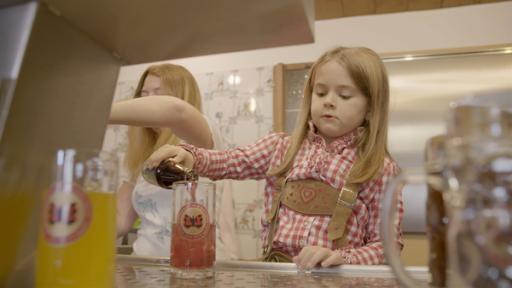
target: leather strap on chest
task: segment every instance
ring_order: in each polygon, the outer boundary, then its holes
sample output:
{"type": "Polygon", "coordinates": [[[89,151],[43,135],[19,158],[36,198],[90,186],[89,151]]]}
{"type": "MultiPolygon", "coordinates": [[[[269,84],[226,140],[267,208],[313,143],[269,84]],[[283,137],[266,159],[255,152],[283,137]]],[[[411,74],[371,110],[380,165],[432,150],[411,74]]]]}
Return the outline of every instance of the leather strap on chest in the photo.
{"type": "Polygon", "coordinates": [[[272,197],[272,205],[265,217],[270,222],[268,239],[267,244],[264,248],[264,257],[268,256],[271,250],[273,240],[278,224],[277,214],[281,204],[285,205],[289,208],[304,214],[315,215],[323,215],[332,216],[327,228],[328,239],[335,242],[335,247],[340,248],[347,245],[346,226],[348,219],[352,213],[352,209],[356,202],[359,186],[358,184],[347,184],[339,191],[331,186],[322,182],[313,180],[302,180],[286,182],[284,177],[279,177],[275,186],[279,188],[274,191],[272,197]]]}
{"type": "Polygon", "coordinates": [[[358,194],[359,184],[348,184],[343,187],[339,193],[334,210],[327,228],[328,235],[328,239],[332,241],[336,241],[336,248],[340,248],[348,244],[346,226],[348,220],[352,213],[352,210],[356,202],[358,194]]]}
{"type": "Polygon", "coordinates": [[[269,232],[267,236],[267,244],[263,248],[263,259],[267,262],[271,262],[271,257],[273,239],[278,225],[277,223],[278,217],[276,215],[280,205],[282,193],[281,192],[285,184],[285,177],[279,177],[276,181],[275,187],[279,187],[273,191],[272,196],[272,202],[271,207],[266,214],[266,220],[270,223],[269,228],[269,232]]]}
{"type": "Polygon", "coordinates": [[[335,208],[337,199],[339,194],[339,191],[333,187],[320,181],[310,180],[297,180],[295,181],[289,181],[284,187],[283,195],[281,201],[282,204],[295,211],[308,215],[316,215],[331,216],[335,208]]]}

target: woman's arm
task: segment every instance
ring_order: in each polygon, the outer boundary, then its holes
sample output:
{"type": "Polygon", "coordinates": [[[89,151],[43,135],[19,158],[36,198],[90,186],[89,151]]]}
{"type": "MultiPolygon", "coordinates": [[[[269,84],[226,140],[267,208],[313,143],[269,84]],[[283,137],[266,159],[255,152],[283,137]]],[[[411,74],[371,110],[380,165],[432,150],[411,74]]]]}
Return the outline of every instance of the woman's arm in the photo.
{"type": "Polygon", "coordinates": [[[127,234],[132,228],[137,216],[136,212],[133,208],[131,200],[134,184],[124,181],[121,185],[117,193],[117,237],[123,236],[127,234]]]}
{"type": "Polygon", "coordinates": [[[109,124],[118,124],[138,126],[154,128],[170,128],[179,138],[192,145],[204,148],[213,148],[213,142],[210,129],[208,123],[201,113],[196,108],[185,101],[176,97],[168,96],[147,96],[113,103],[110,114],[109,120],[109,124]]]}

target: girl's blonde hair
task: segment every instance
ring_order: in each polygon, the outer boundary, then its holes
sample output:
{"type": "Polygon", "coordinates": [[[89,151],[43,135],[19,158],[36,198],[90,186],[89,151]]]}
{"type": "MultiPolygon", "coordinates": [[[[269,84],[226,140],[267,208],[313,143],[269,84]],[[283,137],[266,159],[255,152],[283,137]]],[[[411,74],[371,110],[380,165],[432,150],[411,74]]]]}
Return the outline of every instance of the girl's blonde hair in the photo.
{"type": "MultiPolygon", "coordinates": [[[[162,64],[148,67],[141,76],[133,98],[141,97],[141,91],[148,74],[161,78],[161,94],[172,96],[182,99],[201,111],[201,95],[196,81],[190,72],[185,68],[181,66],[172,64],[162,64]]],[[[156,133],[153,129],[149,128],[131,126],[128,130],[128,144],[124,163],[130,174],[133,181],[138,176],[143,163],[151,154],[155,150],[165,144],[178,144],[180,140],[169,128],[160,129],[160,133],[156,133]]]]}
{"type": "Polygon", "coordinates": [[[390,157],[387,147],[387,137],[389,94],[389,85],[386,69],[380,58],[373,50],[362,47],[338,47],[324,53],[312,66],[305,86],[302,107],[297,119],[296,126],[291,136],[291,144],[286,153],[283,161],[280,165],[269,171],[269,176],[278,176],[283,175],[291,168],[293,161],[309,130],[308,122],[312,119],[310,109],[315,78],[318,68],[329,61],[336,61],[345,68],[358,88],[368,98],[367,119],[363,124],[366,128],[357,141],[358,148],[356,161],[352,169],[347,183],[362,183],[375,177],[380,171],[386,157],[390,157]]]}

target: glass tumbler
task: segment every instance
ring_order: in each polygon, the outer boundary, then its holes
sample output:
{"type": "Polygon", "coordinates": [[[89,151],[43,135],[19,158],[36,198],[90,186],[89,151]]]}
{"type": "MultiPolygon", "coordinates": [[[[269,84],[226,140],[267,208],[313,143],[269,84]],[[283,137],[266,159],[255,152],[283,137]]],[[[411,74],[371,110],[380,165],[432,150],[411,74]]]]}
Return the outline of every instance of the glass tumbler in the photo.
{"type": "Polygon", "coordinates": [[[0,221],[2,221],[2,235],[0,239],[0,287],[33,287],[33,280],[36,243],[35,238],[37,238],[39,209],[40,194],[38,188],[41,173],[40,162],[27,155],[19,155],[12,153],[0,152],[0,221]]]}
{"type": "Polygon", "coordinates": [[[215,223],[214,219],[215,211],[215,184],[211,182],[183,181],[183,182],[174,182],[171,200],[171,221],[172,229],[170,257],[171,274],[177,278],[204,278],[213,277],[214,273],[213,267],[215,259],[215,223]]]}
{"type": "Polygon", "coordinates": [[[49,188],[45,191],[38,244],[36,274],[36,287],[114,287],[115,268],[116,214],[117,157],[109,152],[80,149],[66,149],[57,151],[53,156],[52,165],[53,169],[49,188]]]}

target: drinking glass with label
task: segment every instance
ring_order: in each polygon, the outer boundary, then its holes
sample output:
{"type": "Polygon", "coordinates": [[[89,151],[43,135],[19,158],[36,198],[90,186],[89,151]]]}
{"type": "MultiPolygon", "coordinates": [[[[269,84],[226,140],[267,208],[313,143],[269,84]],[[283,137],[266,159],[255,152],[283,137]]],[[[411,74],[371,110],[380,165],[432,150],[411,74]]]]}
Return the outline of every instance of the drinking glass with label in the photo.
{"type": "Polygon", "coordinates": [[[51,185],[47,189],[44,196],[37,255],[36,280],[36,287],[113,287],[115,274],[116,208],[115,189],[117,185],[117,158],[111,153],[100,151],[81,149],[66,149],[57,151],[53,157],[52,164],[53,169],[51,185]]]}
{"type": "Polygon", "coordinates": [[[171,223],[172,227],[170,261],[171,274],[178,278],[204,278],[213,277],[214,274],[213,267],[215,259],[215,223],[214,219],[215,211],[215,184],[211,182],[185,181],[181,182],[175,182],[173,186],[174,190],[171,199],[171,223]]]}
{"type": "Polygon", "coordinates": [[[213,277],[214,273],[213,268],[215,257],[215,222],[214,218],[215,212],[215,184],[211,182],[198,181],[198,175],[193,171],[167,158],[155,167],[146,166],[142,172],[144,179],[148,182],[166,189],[171,189],[171,227],[172,233],[171,237],[170,258],[171,273],[175,278],[194,279],[213,277]]]}

